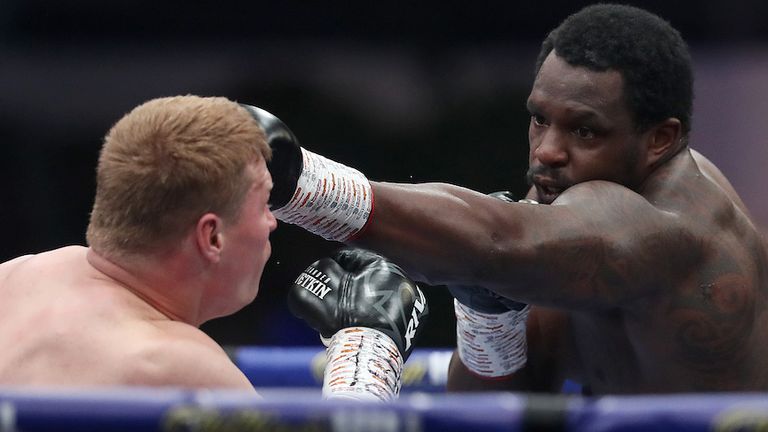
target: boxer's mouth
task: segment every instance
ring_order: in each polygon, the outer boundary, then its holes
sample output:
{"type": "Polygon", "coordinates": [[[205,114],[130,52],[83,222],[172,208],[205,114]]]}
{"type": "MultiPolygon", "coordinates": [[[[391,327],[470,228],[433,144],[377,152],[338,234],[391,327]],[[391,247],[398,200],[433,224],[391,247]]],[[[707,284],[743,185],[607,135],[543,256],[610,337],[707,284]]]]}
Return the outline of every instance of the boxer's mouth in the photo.
{"type": "Polygon", "coordinates": [[[537,178],[534,182],[540,203],[545,204],[551,204],[563,191],[567,189],[567,186],[557,184],[548,179],[542,178],[537,178]]]}

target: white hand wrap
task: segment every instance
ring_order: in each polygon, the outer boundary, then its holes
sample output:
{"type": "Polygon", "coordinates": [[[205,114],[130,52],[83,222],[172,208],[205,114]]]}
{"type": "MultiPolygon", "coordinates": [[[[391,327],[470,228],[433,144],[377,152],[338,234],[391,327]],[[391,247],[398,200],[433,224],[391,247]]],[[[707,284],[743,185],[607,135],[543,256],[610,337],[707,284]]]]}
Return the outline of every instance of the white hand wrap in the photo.
{"type": "Polygon", "coordinates": [[[284,206],[273,211],[276,218],[284,222],[298,225],[328,240],[346,241],[362,230],[370,216],[373,203],[371,186],[367,178],[359,171],[301,148],[303,159],[303,170],[298,180],[296,190],[291,200],[284,206]]]}
{"type": "Polygon", "coordinates": [[[394,341],[383,333],[375,329],[363,327],[351,327],[340,330],[331,338],[326,352],[327,360],[324,375],[322,394],[324,399],[350,399],[366,401],[391,401],[398,397],[401,385],[401,377],[403,366],[403,359],[394,341]]]}
{"type": "Polygon", "coordinates": [[[530,306],[526,307],[520,311],[513,310],[499,314],[489,314],[479,312],[454,300],[454,306],[457,322],[457,345],[459,357],[464,365],[472,372],[482,378],[492,379],[506,377],[524,366],[527,359],[526,324],[530,306]]]}

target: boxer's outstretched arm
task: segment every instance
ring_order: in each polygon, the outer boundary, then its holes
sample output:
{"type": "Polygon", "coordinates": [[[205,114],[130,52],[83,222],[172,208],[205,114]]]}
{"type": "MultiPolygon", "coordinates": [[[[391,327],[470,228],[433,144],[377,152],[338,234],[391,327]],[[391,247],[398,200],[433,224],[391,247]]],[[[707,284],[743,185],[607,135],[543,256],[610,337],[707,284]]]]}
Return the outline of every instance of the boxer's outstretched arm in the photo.
{"type": "Polygon", "coordinates": [[[701,243],[675,214],[661,211],[627,188],[608,182],[597,181],[576,185],[564,191],[554,205],[511,204],[461,187],[444,184],[413,184],[372,183],[375,201],[373,217],[355,243],[377,250],[399,263],[413,276],[433,284],[460,284],[484,286],[506,297],[530,303],[577,307],[612,306],[636,297],[650,289],[659,289],[701,258],[701,243]],[[660,250],[664,251],[665,260],[658,260],[660,250]]]}
{"type": "Polygon", "coordinates": [[[280,120],[265,111],[245,106],[263,127],[275,155],[268,165],[276,187],[269,201],[274,214],[281,221],[298,225],[326,239],[356,244],[379,251],[406,269],[416,278],[433,284],[476,285],[486,287],[501,295],[521,302],[577,308],[613,307],[667,286],[703,259],[706,233],[692,234],[692,222],[653,206],[636,193],[615,183],[596,181],[577,184],[564,191],[552,205],[510,204],[465,188],[444,184],[402,184],[371,182],[360,172],[302,148],[296,138],[280,120]]]}

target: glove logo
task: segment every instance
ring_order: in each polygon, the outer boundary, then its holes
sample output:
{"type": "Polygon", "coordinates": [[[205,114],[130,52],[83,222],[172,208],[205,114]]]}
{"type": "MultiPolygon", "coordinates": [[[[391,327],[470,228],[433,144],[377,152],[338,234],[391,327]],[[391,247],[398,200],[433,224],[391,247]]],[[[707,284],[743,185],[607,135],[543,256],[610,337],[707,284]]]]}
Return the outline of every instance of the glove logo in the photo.
{"type": "Polygon", "coordinates": [[[408,323],[405,334],[405,351],[409,350],[411,345],[411,340],[415,337],[417,329],[420,323],[418,317],[425,309],[426,301],[421,290],[417,286],[416,291],[418,294],[418,298],[414,300],[414,305],[411,318],[408,323]]]}
{"type": "Polygon", "coordinates": [[[329,277],[313,267],[310,267],[300,274],[295,283],[313,294],[322,300],[332,289],[327,286],[331,281],[329,277]]]}

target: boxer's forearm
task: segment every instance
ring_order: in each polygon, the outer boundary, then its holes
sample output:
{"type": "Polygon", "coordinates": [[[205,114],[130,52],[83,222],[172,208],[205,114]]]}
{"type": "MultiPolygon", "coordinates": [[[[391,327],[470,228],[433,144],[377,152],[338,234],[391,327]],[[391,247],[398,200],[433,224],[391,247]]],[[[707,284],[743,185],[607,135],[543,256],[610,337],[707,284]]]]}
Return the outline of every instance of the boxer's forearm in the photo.
{"type": "Polygon", "coordinates": [[[519,235],[522,231],[523,217],[512,218],[499,200],[489,198],[484,194],[453,185],[439,183],[417,184],[404,184],[373,182],[374,207],[371,219],[362,233],[354,239],[354,243],[380,251],[406,269],[415,278],[434,284],[463,283],[478,283],[481,278],[498,279],[488,270],[494,267],[487,259],[494,246],[509,241],[520,241],[519,235]]]}

